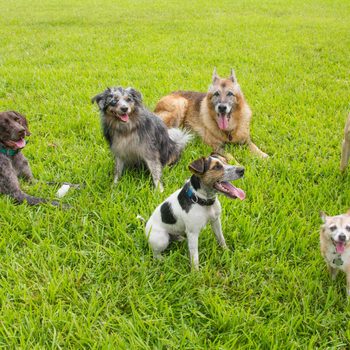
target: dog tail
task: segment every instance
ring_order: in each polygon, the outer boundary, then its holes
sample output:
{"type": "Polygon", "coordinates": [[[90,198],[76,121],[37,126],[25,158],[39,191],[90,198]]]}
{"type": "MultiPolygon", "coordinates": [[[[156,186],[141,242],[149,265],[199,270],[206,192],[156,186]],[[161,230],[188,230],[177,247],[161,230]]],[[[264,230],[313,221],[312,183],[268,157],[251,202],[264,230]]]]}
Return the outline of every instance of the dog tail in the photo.
{"type": "Polygon", "coordinates": [[[172,129],[168,129],[169,138],[174,142],[174,149],[171,155],[170,155],[167,165],[171,165],[176,163],[180,157],[182,151],[185,147],[187,143],[191,140],[193,136],[190,132],[186,130],[182,130],[178,128],[170,128],[172,129]]]}

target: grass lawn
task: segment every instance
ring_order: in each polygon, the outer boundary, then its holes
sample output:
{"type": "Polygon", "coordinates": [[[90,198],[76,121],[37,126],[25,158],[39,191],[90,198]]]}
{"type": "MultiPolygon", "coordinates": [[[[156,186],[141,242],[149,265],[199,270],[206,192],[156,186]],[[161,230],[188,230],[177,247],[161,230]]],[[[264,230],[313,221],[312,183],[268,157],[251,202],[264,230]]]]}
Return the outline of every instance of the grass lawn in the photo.
{"type": "Polygon", "coordinates": [[[344,275],[331,282],[319,251],[319,209],[333,216],[350,208],[350,173],[340,174],[339,168],[342,133],[349,106],[350,2],[342,0],[274,1],[124,1],[62,0],[0,1],[0,110],[16,110],[28,116],[32,136],[24,152],[31,164],[34,175],[42,181],[33,186],[22,184],[29,194],[53,198],[58,187],[45,186],[44,181],[67,181],[87,184],[82,191],[72,190],[61,200],[73,209],[63,210],[44,205],[36,207],[17,206],[7,197],[0,197],[0,347],[22,349],[229,349],[246,348],[279,349],[350,348],[350,307],[347,302],[344,275]],[[190,272],[186,242],[173,244],[162,262],[154,261],[145,240],[142,223],[136,219],[137,213],[147,218],[159,203],[182,185],[189,174],[187,166],[192,159],[209,153],[210,149],[197,138],[187,147],[179,163],[172,169],[166,168],[163,177],[165,192],[155,193],[148,173],[127,171],[116,188],[111,188],[113,161],[100,129],[97,106],[90,103],[91,97],[112,85],[133,86],[143,93],[145,104],[152,109],[160,97],[176,89],[207,91],[214,65],[223,77],[234,67],[243,91],[253,111],[252,134],[254,142],[271,157],[267,160],[256,159],[245,147],[233,146],[227,148],[246,169],[245,179],[236,182],[248,195],[244,202],[221,197],[223,232],[232,251],[222,253],[210,229],[204,230],[200,238],[200,272],[190,272]]]}

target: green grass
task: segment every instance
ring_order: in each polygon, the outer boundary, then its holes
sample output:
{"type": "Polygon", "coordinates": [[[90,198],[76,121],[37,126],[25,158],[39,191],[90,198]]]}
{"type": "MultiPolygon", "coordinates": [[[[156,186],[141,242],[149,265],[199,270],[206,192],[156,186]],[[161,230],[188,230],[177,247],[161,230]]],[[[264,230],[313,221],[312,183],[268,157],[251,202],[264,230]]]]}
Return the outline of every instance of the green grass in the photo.
{"type": "Polygon", "coordinates": [[[53,198],[57,189],[43,184],[49,180],[87,183],[82,191],[71,190],[62,201],[74,207],[66,211],[48,206],[16,206],[6,197],[0,197],[0,347],[21,349],[175,349],[229,349],[246,348],[279,349],[350,348],[350,308],[346,300],[344,276],[331,283],[319,251],[319,209],[332,215],[343,212],[350,206],[350,174],[339,174],[340,148],[343,127],[349,107],[350,2],[341,0],[299,1],[147,1],[0,1],[0,110],[17,110],[28,117],[33,135],[24,152],[30,161],[35,176],[43,181],[34,186],[22,184],[27,193],[53,198]],[[246,169],[245,179],[237,183],[248,193],[244,203],[221,197],[223,230],[228,243],[235,250],[223,253],[218,247],[210,228],[204,230],[200,238],[200,272],[190,272],[186,243],[173,244],[162,262],[154,261],[145,240],[142,223],[136,219],[137,213],[147,218],[159,203],[182,185],[189,175],[187,164],[195,158],[209,153],[209,148],[196,139],[187,148],[180,162],[173,168],[164,170],[165,193],[154,192],[149,175],[128,170],[116,188],[111,188],[113,162],[100,130],[97,107],[90,104],[90,98],[110,85],[134,86],[142,92],[146,105],[153,109],[159,97],[177,89],[206,91],[214,65],[224,77],[232,66],[253,112],[252,133],[255,143],[272,156],[267,160],[256,159],[243,147],[228,148],[246,169]]]}

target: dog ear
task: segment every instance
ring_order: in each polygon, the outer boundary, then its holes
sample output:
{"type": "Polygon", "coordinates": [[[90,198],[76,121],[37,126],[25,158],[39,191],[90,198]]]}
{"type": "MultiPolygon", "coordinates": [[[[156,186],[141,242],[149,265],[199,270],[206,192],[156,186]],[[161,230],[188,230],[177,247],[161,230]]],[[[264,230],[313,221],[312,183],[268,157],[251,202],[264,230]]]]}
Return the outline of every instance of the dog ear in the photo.
{"type": "Polygon", "coordinates": [[[26,117],[19,113],[15,111],[11,111],[10,113],[14,114],[16,116],[20,119],[19,124],[21,124],[25,129],[26,136],[30,136],[31,134],[30,130],[29,132],[28,123],[26,117]]]}
{"type": "Polygon", "coordinates": [[[142,94],[138,91],[130,87],[129,87],[125,90],[132,96],[133,100],[137,103],[135,104],[141,105],[142,103],[142,94]]]}
{"type": "Polygon", "coordinates": [[[219,80],[219,76],[217,75],[217,71],[215,66],[214,69],[212,77],[212,84],[215,84],[216,81],[219,80]]]}
{"type": "Polygon", "coordinates": [[[105,96],[106,91],[110,91],[110,90],[108,87],[107,90],[102,93],[99,94],[91,98],[91,103],[95,103],[96,102],[100,109],[103,109],[104,107],[104,102],[103,100],[105,96]]]}
{"type": "Polygon", "coordinates": [[[210,156],[215,157],[219,158],[217,157],[219,157],[223,158],[226,162],[227,164],[228,162],[228,160],[226,156],[225,155],[218,152],[212,152],[210,155],[210,156]]]}
{"type": "Polygon", "coordinates": [[[189,170],[193,173],[198,175],[202,175],[205,171],[205,158],[203,157],[201,158],[196,160],[189,165],[189,170]]]}
{"type": "Polygon", "coordinates": [[[229,79],[231,79],[233,83],[237,82],[237,80],[234,69],[232,68],[231,67],[231,71],[229,79]]]}
{"type": "Polygon", "coordinates": [[[320,217],[324,224],[326,222],[327,218],[327,214],[325,212],[321,211],[320,212],[320,217]]]}

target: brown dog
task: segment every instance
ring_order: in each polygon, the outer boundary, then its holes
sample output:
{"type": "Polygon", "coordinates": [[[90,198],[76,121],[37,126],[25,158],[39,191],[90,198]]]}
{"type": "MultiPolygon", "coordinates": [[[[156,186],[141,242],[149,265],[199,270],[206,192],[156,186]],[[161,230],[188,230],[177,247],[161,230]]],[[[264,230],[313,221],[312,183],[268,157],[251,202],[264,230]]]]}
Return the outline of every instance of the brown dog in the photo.
{"type": "Polygon", "coordinates": [[[345,125],[344,132],[344,138],[342,144],[341,162],[340,166],[340,170],[343,171],[346,169],[349,160],[350,154],[350,114],[349,114],[345,125]]]}
{"type": "Polygon", "coordinates": [[[319,213],[324,224],[321,226],[320,237],[320,243],[321,253],[327,264],[332,279],[334,280],[339,270],[345,272],[347,281],[347,293],[350,297],[350,209],[347,213],[335,216],[327,216],[324,212],[319,213]]]}
{"type": "MultiPolygon", "coordinates": [[[[8,195],[14,198],[16,202],[21,203],[25,200],[31,205],[35,205],[40,203],[47,202],[45,199],[31,196],[23,192],[20,188],[18,177],[22,177],[29,181],[34,181],[33,176],[28,161],[21,152],[21,149],[25,147],[26,144],[25,137],[30,135],[27,122],[25,117],[17,112],[11,111],[0,113],[0,193],[8,195]]],[[[59,204],[55,201],[50,204],[57,205],[59,204]]]]}
{"type": "Polygon", "coordinates": [[[155,113],[163,119],[168,128],[182,126],[190,128],[202,137],[203,141],[207,144],[212,147],[214,152],[223,152],[223,147],[225,143],[230,143],[247,144],[251,152],[261,157],[265,158],[269,156],[260,150],[251,140],[250,135],[250,124],[252,112],[245,99],[232,69],[229,79],[223,79],[219,77],[214,69],[212,82],[207,93],[203,93],[187,91],[178,91],[164,97],[158,102],[155,109],[155,113]]]}

